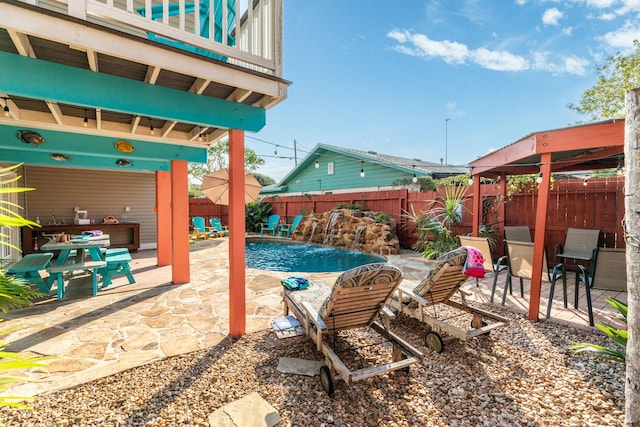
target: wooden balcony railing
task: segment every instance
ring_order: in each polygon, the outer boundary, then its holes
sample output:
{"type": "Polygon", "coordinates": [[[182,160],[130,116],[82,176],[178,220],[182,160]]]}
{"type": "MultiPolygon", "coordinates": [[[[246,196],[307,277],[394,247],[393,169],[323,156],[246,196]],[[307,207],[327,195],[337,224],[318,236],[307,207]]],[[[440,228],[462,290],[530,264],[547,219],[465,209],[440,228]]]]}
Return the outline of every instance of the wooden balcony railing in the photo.
{"type": "Polygon", "coordinates": [[[256,71],[282,78],[282,0],[196,0],[190,1],[176,0],[25,0],[25,2],[49,9],[65,12],[70,16],[153,40],[212,58],[218,59],[256,71]]]}

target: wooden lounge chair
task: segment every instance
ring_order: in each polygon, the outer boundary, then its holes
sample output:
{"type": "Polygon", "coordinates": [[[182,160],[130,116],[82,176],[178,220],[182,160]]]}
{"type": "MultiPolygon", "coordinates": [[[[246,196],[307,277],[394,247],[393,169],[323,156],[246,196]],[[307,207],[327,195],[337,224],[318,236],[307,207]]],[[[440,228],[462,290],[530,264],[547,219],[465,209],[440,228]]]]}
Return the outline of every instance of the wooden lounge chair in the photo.
{"type": "Polygon", "coordinates": [[[467,249],[462,247],[448,253],[437,259],[430,267],[425,277],[419,282],[417,286],[404,283],[399,287],[394,298],[390,300],[390,307],[426,323],[429,327],[425,337],[425,345],[434,352],[440,353],[444,352],[444,342],[442,334],[444,332],[463,341],[476,336],[487,334],[492,330],[508,323],[507,319],[498,315],[468,305],[465,299],[466,293],[459,289],[470,277],[463,274],[464,266],[467,256],[467,249]],[[455,309],[456,315],[449,318],[440,318],[438,304],[443,304],[455,309]],[[458,321],[464,314],[470,317],[470,329],[463,328],[461,325],[448,322],[452,320],[458,321]],[[461,302],[450,300],[455,293],[460,294],[461,302]]]}
{"type": "Polygon", "coordinates": [[[304,327],[306,335],[312,339],[319,350],[324,354],[326,365],[320,368],[320,380],[324,389],[329,395],[333,394],[335,377],[341,378],[348,384],[374,376],[401,369],[405,369],[421,360],[422,356],[421,352],[388,330],[388,326],[385,320],[381,324],[375,321],[380,316],[391,315],[385,305],[402,280],[402,272],[395,267],[380,263],[362,265],[342,273],[331,289],[321,281],[311,281],[308,288],[301,290],[290,290],[285,288],[283,293],[285,316],[291,311],[304,327]],[[392,345],[391,361],[386,360],[374,366],[367,366],[354,369],[350,367],[351,363],[342,360],[340,355],[344,355],[344,350],[337,350],[336,345],[338,331],[358,328],[370,328],[392,345]]]}

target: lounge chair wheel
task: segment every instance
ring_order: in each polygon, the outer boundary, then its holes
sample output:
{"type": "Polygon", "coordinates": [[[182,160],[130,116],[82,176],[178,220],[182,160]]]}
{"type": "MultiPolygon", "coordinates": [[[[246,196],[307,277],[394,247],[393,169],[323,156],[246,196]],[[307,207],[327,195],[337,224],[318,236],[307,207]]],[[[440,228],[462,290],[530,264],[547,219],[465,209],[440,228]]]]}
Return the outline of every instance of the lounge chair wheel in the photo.
{"type": "Polygon", "coordinates": [[[486,321],[483,320],[481,316],[477,315],[474,315],[473,319],[471,321],[471,328],[476,329],[483,327],[488,325],[486,321]]]}
{"type": "Polygon", "coordinates": [[[438,333],[434,332],[428,332],[425,336],[425,345],[431,350],[437,353],[441,354],[444,350],[444,343],[442,337],[438,333]]]}
{"type": "Polygon", "coordinates": [[[331,398],[333,396],[334,390],[334,384],[330,369],[328,366],[325,365],[320,368],[320,381],[323,388],[331,398]]]}

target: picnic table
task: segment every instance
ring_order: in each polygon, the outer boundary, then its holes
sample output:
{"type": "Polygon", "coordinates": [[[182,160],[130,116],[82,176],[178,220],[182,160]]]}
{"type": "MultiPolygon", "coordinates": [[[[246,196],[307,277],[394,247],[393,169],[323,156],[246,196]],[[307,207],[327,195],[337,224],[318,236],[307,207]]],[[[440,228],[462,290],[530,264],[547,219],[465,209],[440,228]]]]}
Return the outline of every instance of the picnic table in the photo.
{"type": "Polygon", "coordinates": [[[97,295],[97,275],[107,264],[105,257],[101,249],[110,246],[110,240],[108,235],[102,235],[98,236],[85,236],[73,238],[69,241],[61,242],[51,241],[41,246],[42,251],[60,251],[55,263],[46,270],[51,274],[47,282],[49,291],[54,282],[57,282],[57,299],[62,300],[65,291],[64,282],[64,274],[69,273],[73,274],[74,271],[90,271],[92,275],[93,287],[93,295],[97,295]],[[91,260],[86,260],[87,254],[91,260]]]}

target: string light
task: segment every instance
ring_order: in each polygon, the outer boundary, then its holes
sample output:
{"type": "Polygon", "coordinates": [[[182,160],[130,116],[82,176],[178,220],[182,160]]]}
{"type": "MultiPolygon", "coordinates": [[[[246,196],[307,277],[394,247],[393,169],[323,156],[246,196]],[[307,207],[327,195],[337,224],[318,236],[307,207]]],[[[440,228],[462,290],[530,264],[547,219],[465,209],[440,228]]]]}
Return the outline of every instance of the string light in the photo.
{"type": "Polygon", "coordinates": [[[150,118],[148,118],[150,134],[152,135],[156,135],[155,134],[154,128],[151,122],[150,118]]]}
{"type": "Polygon", "coordinates": [[[203,137],[202,130],[201,128],[198,136],[198,141],[201,142],[203,141],[203,137]]]}
{"type": "Polygon", "coordinates": [[[319,167],[319,161],[317,158],[315,161],[315,168],[318,169],[319,167]]]}
{"type": "Polygon", "coordinates": [[[412,165],[413,170],[412,181],[414,183],[416,183],[418,181],[415,171],[415,165],[412,165]]]}
{"type": "Polygon", "coordinates": [[[87,109],[84,109],[84,115],[83,126],[86,127],[88,126],[88,120],[87,113],[87,109]]]}
{"type": "Polygon", "coordinates": [[[278,154],[277,151],[278,145],[276,145],[274,151],[274,156],[276,156],[277,158],[278,154]]]}
{"type": "Polygon", "coordinates": [[[543,178],[543,173],[541,172],[539,172],[537,177],[536,178],[536,183],[540,184],[541,182],[542,184],[543,178]]]}
{"type": "Polygon", "coordinates": [[[361,161],[361,165],[360,176],[363,177],[365,176],[364,167],[364,161],[361,161]]]}
{"type": "Polygon", "coordinates": [[[473,176],[470,175],[469,179],[468,180],[468,185],[470,185],[470,186],[474,184],[474,180],[473,176]]]}
{"type": "Polygon", "coordinates": [[[618,177],[622,176],[624,172],[623,171],[620,160],[619,159],[616,170],[616,174],[618,177]]]}
{"type": "Polygon", "coordinates": [[[590,178],[586,177],[588,178],[585,178],[583,182],[583,186],[587,186],[588,184],[588,179],[590,178]]]}
{"type": "Polygon", "coordinates": [[[10,98],[4,97],[1,98],[3,99],[5,104],[4,107],[4,113],[5,117],[10,117],[10,112],[8,104],[8,99],[10,98]]]}

